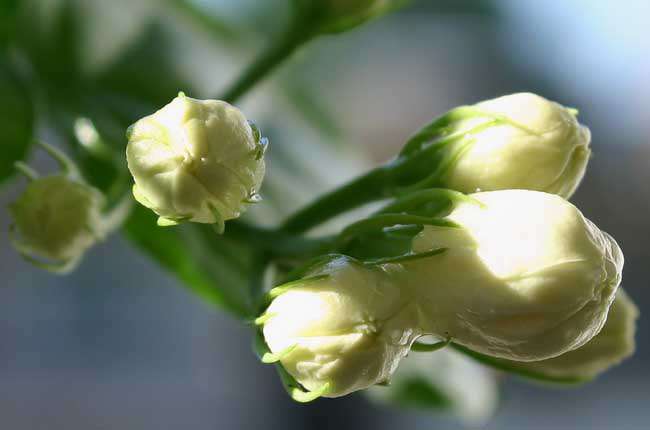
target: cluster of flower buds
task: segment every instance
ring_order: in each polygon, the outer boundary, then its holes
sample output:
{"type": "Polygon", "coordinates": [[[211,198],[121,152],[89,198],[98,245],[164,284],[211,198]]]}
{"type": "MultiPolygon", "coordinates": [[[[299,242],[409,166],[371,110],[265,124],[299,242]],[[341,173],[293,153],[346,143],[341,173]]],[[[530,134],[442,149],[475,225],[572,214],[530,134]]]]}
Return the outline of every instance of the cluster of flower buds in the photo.
{"type": "Polygon", "coordinates": [[[9,208],[13,221],[11,228],[13,245],[25,259],[37,266],[53,272],[65,273],[76,267],[87,249],[103,238],[113,227],[117,218],[123,218],[128,211],[128,201],[122,203],[114,208],[110,214],[101,213],[105,206],[104,196],[100,191],[86,183],[82,178],[75,164],[60,151],[45,143],[39,143],[60,165],[62,172],[51,176],[39,177],[38,173],[28,166],[19,162],[16,166],[29,180],[27,188],[9,208]]]}
{"type": "Polygon", "coordinates": [[[319,396],[336,397],[388,381],[401,360],[412,348],[433,350],[448,345],[510,371],[557,381],[590,379],[633,353],[636,307],[619,287],[624,257],[615,240],[588,220],[567,200],[582,179],[589,156],[589,131],[575,120],[575,112],[533,94],[516,94],[453,110],[411,139],[394,165],[405,180],[407,170],[415,179],[396,200],[374,215],[346,227],[336,239],[336,251],[347,256],[334,255],[310,269],[302,277],[269,291],[270,304],[258,320],[267,350],[265,362],[278,362],[293,398],[305,401],[319,396]],[[442,341],[426,347],[418,342],[419,337],[433,335],[442,341]],[[428,175],[423,175],[423,157],[430,162],[428,175]],[[439,183],[458,190],[426,188],[439,183]]]}
{"type": "MultiPolygon", "coordinates": [[[[370,266],[345,259],[326,265],[299,282],[281,288],[262,318],[264,336],[271,353],[278,354],[285,369],[307,390],[317,390],[327,386],[322,395],[335,397],[387,380],[418,336],[433,335],[492,357],[524,362],[547,360],[578,349],[599,333],[604,324],[621,279],[622,253],[614,240],[585,219],[576,207],[557,195],[525,190],[504,190],[470,195],[471,200],[458,202],[450,213],[440,219],[420,220],[424,228],[412,240],[412,251],[400,259],[371,262],[370,266]]],[[[394,224],[415,222],[410,214],[395,214],[394,224]]]]}
{"type": "Polygon", "coordinates": [[[134,179],[133,194],[136,200],[159,215],[158,224],[162,226],[174,225],[184,221],[214,224],[219,231],[223,231],[224,221],[239,217],[248,204],[259,202],[260,198],[258,193],[265,171],[264,154],[268,141],[261,137],[257,128],[246,120],[240,110],[223,101],[192,99],[181,93],[175,99],[152,115],[142,118],[129,128],[127,154],[128,167],[134,179]]]}

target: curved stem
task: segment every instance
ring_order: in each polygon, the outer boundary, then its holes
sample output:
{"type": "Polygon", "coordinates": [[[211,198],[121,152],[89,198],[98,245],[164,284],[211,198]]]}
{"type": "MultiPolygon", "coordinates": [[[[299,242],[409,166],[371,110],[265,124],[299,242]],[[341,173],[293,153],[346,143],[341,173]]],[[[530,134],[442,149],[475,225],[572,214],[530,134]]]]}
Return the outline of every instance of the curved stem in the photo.
{"type": "Polygon", "coordinates": [[[219,98],[230,103],[234,103],[242,96],[263,79],[270,74],[271,71],[288,58],[302,45],[311,39],[313,35],[299,19],[294,19],[288,30],[274,43],[268,48],[263,51],[260,56],[255,59],[238,78],[219,98]]]}
{"type": "Polygon", "coordinates": [[[324,253],[331,249],[335,240],[331,237],[317,238],[307,238],[303,237],[279,230],[268,229],[239,221],[230,221],[226,227],[225,236],[229,236],[246,242],[259,244],[260,248],[268,252],[270,257],[275,258],[290,258],[294,257],[307,258],[324,253]]]}
{"type": "Polygon", "coordinates": [[[388,176],[385,167],[381,166],[322,196],[290,216],[281,226],[281,230],[295,234],[304,232],[340,214],[368,203],[385,197],[385,183],[388,176]]]}

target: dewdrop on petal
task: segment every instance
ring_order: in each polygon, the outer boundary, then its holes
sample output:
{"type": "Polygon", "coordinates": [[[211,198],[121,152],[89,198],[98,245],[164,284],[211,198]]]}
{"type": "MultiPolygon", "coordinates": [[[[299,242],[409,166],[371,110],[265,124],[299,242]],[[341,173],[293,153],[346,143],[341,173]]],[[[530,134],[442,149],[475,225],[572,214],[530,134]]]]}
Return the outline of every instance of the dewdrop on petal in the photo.
{"type": "Polygon", "coordinates": [[[335,260],[298,281],[275,297],[262,317],[264,338],[271,352],[277,355],[282,367],[308,391],[327,397],[337,397],[388,380],[401,359],[407,354],[416,334],[412,329],[414,323],[409,321],[415,313],[408,312],[411,300],[405,292],[391,283],[390,279],[381,270],[365,267],[358,262],[342,257],[335,260]]]}
{"type": "Polygon", "coordinates": [[[183,221],[216,224],[221,231],[225,221],[239,217],[247,205],[261,200],[258,193],[265,172],[264,153],[268,141],[261,137],[256,127],[248,122],[240,110],[223,101],[192,99],[180,93],[171,102],[155,113],[141,119],[131,126],[128,131],[127,159],[129,169],[134,179],[133,194],[136,200],[159,215],[159,225],[173,225],[183,221]]]}
{"type": "Polygon", "coordinates": [[[465,202],[458,205],[446,218],[460,226],[456,228],[426,226],[413,241],[413,252],[421,252],[440,247],[447,248],[443,254],[404,264],[418,299],[422,330],[427,333],[450,336],[453,341],[483,354],[519,361],[539,361],[557,356],[580,347],[594,337],[602,328],[621,279],[623,255],[615,240],[584,217],[575,206],[556,195],[527,190],[507,190],[472,194],[477,203],[465,202]]]}

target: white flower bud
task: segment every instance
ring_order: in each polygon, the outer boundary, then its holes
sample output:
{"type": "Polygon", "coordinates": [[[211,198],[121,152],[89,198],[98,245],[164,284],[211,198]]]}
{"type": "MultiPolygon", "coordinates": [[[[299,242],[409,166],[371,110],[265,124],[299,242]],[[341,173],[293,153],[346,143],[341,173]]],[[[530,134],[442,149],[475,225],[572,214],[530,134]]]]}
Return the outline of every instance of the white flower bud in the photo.
{"type": "Polygon", "coordinates": [[[483,354],[519,361],[536,361],[554,357],[582,346],[601,330],[621,279],[623,256],[615,241],[583,216],[575,206],[556,195],[527,190],[506,190],[472,194],[479,204],[467,202],[459,204],[447,218],[458,224],[461,228],[426,227],[413,241],[413,252],[421,252],[440,247],[448,248],[445,253],[404,264],[417,295],[423,331],[439,335],[449,334],[453,341],[483,354]]]}
{"type": "Polygon", "coordinates": [[[411,299],[390,282],[389,278],[379,270],[367,268],[358,263],[342,258],[333,261],[274,299],[265,314],[263,332],[266,343],[272,352],[281,355],[281,365],[308,391],[324,391],[322,395],[326,397],[338,397],[388,379],[402,357],[406,355],[415,337],[413,330],[414,321],[408,321],[416,314],[407,311],[411,299]]]}
{"type": "Polygon", "coordinates": [[[460,133],[464,137],[445,148],[452,154],[460,154],[456,161],[443,177],[442,182],[445,187],[468,193],[506,189],[528,189],[557,194],[567,198],[573,194],[583,177],[590,154],[590,133],[588,128],[579,124],[576,118],[576,111],[531,93],[518,93],[482,102],[468,108],[473,113],[462,119],[452,122],[445,133],[451,134],[460,133]]]}
{"type": "Polygon", "coordinates": [[[591,379],[632,355],[635,348],[634,336],[639,312],[636,306],[623,290],[619,288],[617,295],[609,311],[605,325],[599,333],[583,346],[551,359],[540,361],[524,363],[509,362],[511,366],[556,378],[577,378],[585,380],[591,379]]]}
{"type": "Polygon", "coordinates": [[[222,101],[193,99],[181,94],[159,111],[136,122],[129,130],[127,153],[128,166],[135,180],[133,192],[137,200],[160,216],[158,224],[169,225],[184,221],[221,224],[226,220],[237,218],[245,209],[247,203],[252,203],[257,199],[265,168],[263,157],[265,142],[238,109],[222,101]]]}
{"type": "Polygon", "coordinates": [[[25,257],[31,259],[35,257],[48,260],[53,264],[69,268],[80,259],[86,250],[105,235],[101,213],[104,202],[103,195],[92,187],[62,174],[32,180],[23,193],[9,208],[13,219],[15,232],[14,245],[25,257]]]}

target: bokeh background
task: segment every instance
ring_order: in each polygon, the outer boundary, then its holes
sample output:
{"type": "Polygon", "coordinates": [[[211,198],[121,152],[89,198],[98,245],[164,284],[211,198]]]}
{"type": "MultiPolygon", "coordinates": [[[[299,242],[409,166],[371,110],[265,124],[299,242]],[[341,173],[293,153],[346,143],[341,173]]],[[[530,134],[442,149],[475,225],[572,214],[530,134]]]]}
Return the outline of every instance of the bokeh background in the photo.
{"type": "MultiPolygon", "coordinates": [[[[116,235],[91,251],[78,270],[65,278],[50,275],[25,264],[6,242],[7,211],[0,212],[0,371],[0,428],[13,430],[114,429],[402,428],[587,429],[645,429],[650,421],[650,290],[650,240],[650,3],[644,0],[493,0],[419,0],[399,12],[337,37],[324,37],[308,45],[238,104],[272,140],[264,202],[250,216],[271,224],[313,196],[392,156],[416,128],[452,107],[518,91],[531,91],[580,109],[580,119],[592,129],[594,154],[587,176],[573,200],[589,218],[617,238],[626,256],[623,284],[642,311],[638,324],[636,356],[580,388],[562,389],[526,383],[511,377],[500,379],[499,402],[490,420],[472,423],[449,414],[381,407],[359,394],[340,400],[325,400],[306,405],[294,404],[285,394],[274,371],[258,362],[250,349],[250,329],[182,288],[178,282],[116,235]]],[[[284,25],[288,11],[284,0],[137,0],[81,0],[69,2],[80,18],[81,73],[93,76],[122,66],[126,80],[135,66],[152,74],[163,89],[168,77],[139,52],[155,53],[192,87],[188,95],[206,97],[217,95],[284,25]]],[[[26,33],[51,25],[63,1],[37,0],[38,12],[16,30],[26,33]]],[[[3,209],[23,186],[20,182],[2,190],[0,199],[3,209]]],[[[44,59],[56,63],[67,55],[63,42],[44,59]]],[[[61,138],[39,123],[39,135],[57,144],[61,138]]],[[[35,156],[36,166],[48,167],[42,156],[35,156]]],[[[459,382],[472,391],[472,377],[459,382]]]]}

